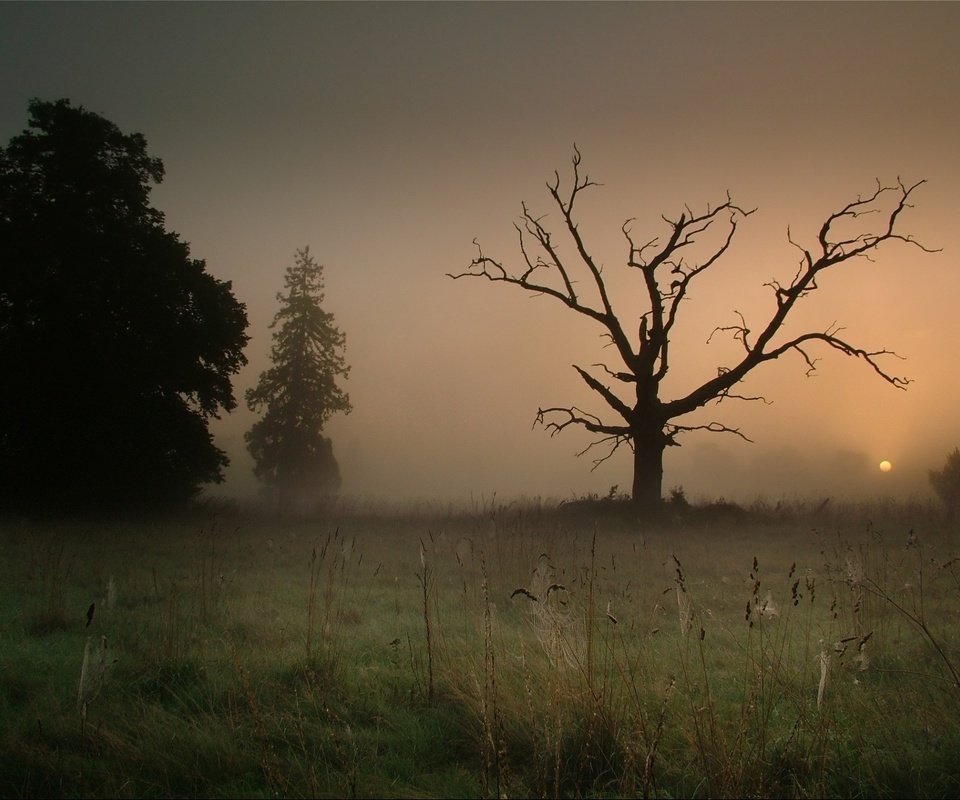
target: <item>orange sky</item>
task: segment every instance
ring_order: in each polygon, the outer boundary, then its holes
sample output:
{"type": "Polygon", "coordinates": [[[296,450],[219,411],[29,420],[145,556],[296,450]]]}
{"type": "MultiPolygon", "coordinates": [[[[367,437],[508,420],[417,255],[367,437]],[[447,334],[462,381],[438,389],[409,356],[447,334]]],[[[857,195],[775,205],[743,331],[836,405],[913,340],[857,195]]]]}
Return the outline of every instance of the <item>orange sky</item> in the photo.
{"type": "MultiPolygon", "coordinates": [[[[510,287],[445,278],[468,266],[477,236],[488,254],[517,264],[514,224],[523,201],[558,222],[544,185],[556,168],[566,180],[574,141],[592,178],[605,184],[582,197],[582,232],[613,281],[624,260],[623,220],[633,216],[638,239],[664,233],[659,216],[732,198],[758,211],[745,221],[728,256],[695,290],[677,338],[668,398],[711,376],[730,351],[725,343],[704,344],[714,326],[734,322],[734,308],[759,325],[773,303],[764,281],[792,278],[798,255],[786,242],[786,227],[809,242],[828,214],[881,182],[926,180],[901,228],[942,253],[930,255],[895,244],[829,278],[803,308],[803,324],[817,330],[838,321],[857,345],[895,350],[908,360],[889,367],[915,380],[906,393],[887,386],[864,365],[824,351],[817,378],[806,379],[800,358],[787,358],[756,373],[745,388],[773,400],[772,406],[725,403],[704,417],[742,428],[754,441],[692,433],[666,455],[664,488],[682,484],[691,498],[908,497],[927,493],[927,472],[960,443],[960,376],[951,350],[960,339],[957,206],[960,61],[955,45],[960,4],[598,3],[448,4],[27,4],[0,3],[0,136],[5,141],[24,127],[29,98],[68,98],[145,137],[168,171],[153,200],[214,275],[231,281],[250,318],[249,366],[235,381],[238,398],[265,366],[275,297],[296,249],[306,245],[326,267],[328,308],[346,334],[353,413],[329,424],[347,495],[375,498],[568,497],[631,483],[626,452],[590,473],[588,461],[573,456],[590,441],[574,431],[553,439],[531,426],[538,406],[580,404],[600,412],[570,365],[597,363],[604,355],[599,332],[546,298],[531,299],[510,287]],[[883,475],[876,465],[886,457],[895,469],[883,475]]],[[[218,441],[234,458],[224,491],[240,495],[256,490],[241,438],[254,419],[242,408],[215,425],[218,441]]]]}

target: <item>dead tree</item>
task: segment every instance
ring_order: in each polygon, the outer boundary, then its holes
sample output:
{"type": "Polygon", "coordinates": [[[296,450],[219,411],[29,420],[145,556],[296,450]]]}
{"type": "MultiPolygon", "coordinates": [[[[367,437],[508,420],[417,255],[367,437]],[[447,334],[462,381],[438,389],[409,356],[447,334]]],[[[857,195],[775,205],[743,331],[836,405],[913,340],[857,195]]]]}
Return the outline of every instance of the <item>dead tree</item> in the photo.
{"type": "Polygon", "coordinates": [[[573,214],[581,193],[597,184],[580,171],[581,153],[574,147],[572,188],[562,196],[559,172],[546,186],[562,217],[564,233],[573,245],[574,257],[569,257],[540,217],[522,203],[522,215],[516,224],[522,268],[514,270],[484,253],[475,239],[478,253],[466,270],[449,278],[479,277],[547,296],[599,324],[619,357],[619,365],[595,364],[601,378],[574,364],[579,375],[615,414],[615,421],[606,421],[575,406],[538,408],[534,425],[541,424],[553,435],[577,425],[598,436],[578,456],[599,447],[607,451],[594,459],[594,469],[626,443],[633,451],[632,501],[645,506],[656,506],[661,500],[664,451],[682,434],[696,430],[730,433],[750,441],[742,431],[719,422],[683,424],[682,419],[702,407],[728,399],[766,401],[764,397],[736,394],[736,388],[754,368],[794,351],[803,359],[809,376],[818,364],[811,348],[823,345],[864,362],[881,378],[896,389],[905,389],[910,380],[890,373],[882,364],[886,357],[900,358],[893,350],[867,350],[846,341],[837,325],[784,340],[777,335],[799,301],[816,291],[820,274],[857,258],[870,259],[883,243],[895,240],[935,253],[895,228],[914,191],[925,182],[881,186],[827,216],[810,250],[797,243],[787,230],[787,239],[802,254],[791,282],[769,281],[774,305],[766,323],[751,327],[739,311],[733,324],[716,327],[712,333],[732,336],[742,347],[742,355],[734,365],[717,367],[716,374],[684,396],[668,400],[661,397],[661,388],[671,363],[670,339],[692,283],[720,260],[731,244],[740,222],[751,214],[730,199],[697,215],[687,208],[675,219],[662,216],[668,235],[639,244],[631,233],[631,219],[620,227],[627,242],[625,265],[639,274],[648,307],[629,328],[615,309],[600,267],[589,251],[573,214]],[[880,220],[872,229],[863,219],[880,220]]]}

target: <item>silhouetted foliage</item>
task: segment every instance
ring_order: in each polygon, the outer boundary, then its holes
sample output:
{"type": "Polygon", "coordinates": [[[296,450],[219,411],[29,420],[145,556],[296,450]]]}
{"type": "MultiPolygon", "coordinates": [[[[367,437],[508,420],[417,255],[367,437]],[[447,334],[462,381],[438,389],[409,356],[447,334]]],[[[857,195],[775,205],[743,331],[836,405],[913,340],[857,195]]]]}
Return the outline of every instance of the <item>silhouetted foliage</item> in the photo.
{"type": "Polygon", "coordinates": [[[690,507],[690,504],[686,497],[686,493],[681,484],[670,489],[670,496],[668,501],[671,506],[676,509],[685,509],[690,507]]]}
{"type": "Polygon", "coordinates": [[[164,504],[189,499],[203,483],[220,481],[228,458],[213,444],[208,419],[236,407],[230,378],[244,363],[246,308],[233,297],[230,283],[213,279],[177,234],[164,229],[164,215],[149,204],[150,189],[164,178],[163,162],[149,156],[143,135],[122,133],[113,122],[64,100],[49,103],[34,99],[29,105],[29,127],[0,151],[0,354],[4,389],[0,396],[0,502],[4,505],[58,507],[164,504]]]}
{"type": "Polygon", "coordinates": [[[661,505],[664,448],[678,445],[680,435],[697,430],[731,433],[749,441],[745,434],[720,422],[676,422],[708,405],[730,399],[765,402],[764,397],[735,394],[735,389],[754,368],[788,353],[798,354],[811,374],[817,363],[809,347],[822,344],[863,361],[894,388],[904,389],[910,381],[886,372],[879,359],[896,354],[887,350],[864,350],[841,338],[841,326],[785,337],[780,330],[798,302],[816,291],[821,273],[857,257],[870,259],[881,244],[894,240],[924,248],[895,228],[915,189],[922,184],[881,186],[828,215],[809,250],[787,236],[800,253],[799,263],[790,282],[768,281],[774,304],[767,320],[751,326],[738,311],[732,324],[716,327],[707,342],[716,334],[728,334],[742,346],[742,356],[732,364],[717,367],[703,383],[671,401],[660,396],[670,367],[673,330],[692,284],[727,252],[741,221],[751,214],[729,199],[698,214],[686,208],[674,219],[662,217],[666,230],[665,238],[636,239],[629,219],[620,227],[626,243],[625,264],[638,277],[636,290],[628,293],[625,304],[640,296],[647,305],[636,320],[621,316],[607,288],[602,266],[593,258],[573,212],[583,191],[598,185],[580,172],[581,154],[574,147],[572,188],[562,191],[559,173],[546,185],[562,219],[563,236],[554,236],[542,217],[524,205],[516,230],[519,236],[520,266],[514,270],[486,254],[475,240],[477,254],[466,271],[449,277],[484,278],[552,298],[599,325],[620,362],[612,367],[600,362],[592,367],[601,370],[600,378],[579,366],[574,367],[587,386],[615,413],[612,422],[574,406],[539,408],[535,419],[554,435],[573,425],[600,436],[577,454],[581,456],[600,444],[610,449],[594,461],[594,469],[625,443],[633,452],[632,500],[646,507],[661,505]]]}
{"type": "Polygon", "coordinates": [[[955,516],[960,509],[960,449],[956,448],[947,456],[945,464],[941,470],[930,470],[929,477],[931,485],[951,516],[955,516]]]}
{"type": "Polygon", "coordinates": [[[296,252],[294,265],[287,268],[284,279],[287,294],[277,294],[281,307],[270,326],[274,329],[271,353],[272,366],[261,374],[257,386],[247,391],[246,398],[250,410],[265,413],[246,434],[248,448],[255,461],[255,474],[273,494],[279,507],[285,509],[338,491],[341,480],[331,441],[321,434],[331,414],[351,411],[349,398],[336,383],[338,376],[348,377],[349,369],[344,358],[345,335],[334,325],[334,316],[321,308],[324,300],[323,266],[315,262],[307,247],[296,252]]]}

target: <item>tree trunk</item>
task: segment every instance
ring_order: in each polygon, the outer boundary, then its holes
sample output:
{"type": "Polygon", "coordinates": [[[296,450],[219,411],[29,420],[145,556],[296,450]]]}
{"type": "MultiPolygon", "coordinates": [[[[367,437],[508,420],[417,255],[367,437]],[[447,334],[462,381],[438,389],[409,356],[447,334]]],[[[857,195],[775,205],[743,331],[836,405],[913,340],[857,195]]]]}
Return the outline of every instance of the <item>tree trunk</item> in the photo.
{"type": "Polygon", "coordinates": [[[652,509],[659,507],[662,499],[663,453],[666,445],[661,430],[657,429],[654,433],[644,432],[635,432],[633,436],[634,454],[632,496],[632,501],[640,507],[652,509]]]}

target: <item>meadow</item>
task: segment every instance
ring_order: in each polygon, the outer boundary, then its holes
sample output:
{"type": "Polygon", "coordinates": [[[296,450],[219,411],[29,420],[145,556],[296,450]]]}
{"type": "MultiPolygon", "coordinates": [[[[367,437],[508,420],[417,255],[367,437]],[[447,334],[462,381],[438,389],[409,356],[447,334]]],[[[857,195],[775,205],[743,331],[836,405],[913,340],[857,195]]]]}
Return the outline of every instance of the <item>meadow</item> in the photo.
{"type": "Polygon", "coordinates": [[[0,598],[0,795],[10,797],[956,797],[960,791],[960,563],[955,524],[924,504],[779,504],[678,506],[658,519],[639,519],[627,504],[605,501],[561,505],[481,500],[468,509],[339,507],[313,517],[278,519],[215,506],[152,521],[4,519],[0,525],[4,570],[0,598]]]}

